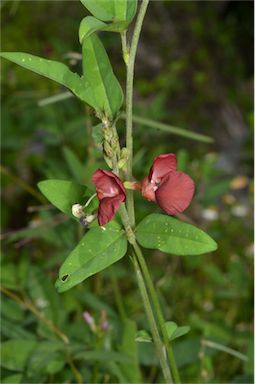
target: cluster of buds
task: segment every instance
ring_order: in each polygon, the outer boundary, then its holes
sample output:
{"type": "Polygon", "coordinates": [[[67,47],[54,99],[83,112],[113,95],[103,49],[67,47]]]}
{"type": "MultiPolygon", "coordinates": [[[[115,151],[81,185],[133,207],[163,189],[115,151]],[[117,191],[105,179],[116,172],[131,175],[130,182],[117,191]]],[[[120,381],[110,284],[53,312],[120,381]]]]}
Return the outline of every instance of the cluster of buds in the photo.
{"type": "Polygon", "coordinates": [[[108,332],[110,328],[109,323],[107,319],[107,315],[105,311],[106,310],[102,310],[100,314],[100,317],[98,322],[97,324],[93,316],[87,311],[83,312],[83,317],[84,321],[88,324],[89,327],[92,332],[93,333],[100,337],[104,336],[102,335],[108,332]]]}
{"type": "Polygon", "coordinates": [[[110,168],[114,168],[112,167],[117,164],[118,159],[120,155],[120,149],[118,137],[115,127],[112,125],[106,117],[105,116],[102,120],[103,127],[102,132],[103,130],[103,148],[104,158],[107,164],[110,168]]]}
{"type": "Polygon", "coordinates": [[[124,168],[127,162],[129,156],[129,152],[126,147],[120,148],[118,135],[114,124],[111,124],[105,116],[102,120],[103,128],[102,130],[103,134],[103,148],[104,158],[108,166],[113,169],[114,168],[120,169],[124,168]]]}

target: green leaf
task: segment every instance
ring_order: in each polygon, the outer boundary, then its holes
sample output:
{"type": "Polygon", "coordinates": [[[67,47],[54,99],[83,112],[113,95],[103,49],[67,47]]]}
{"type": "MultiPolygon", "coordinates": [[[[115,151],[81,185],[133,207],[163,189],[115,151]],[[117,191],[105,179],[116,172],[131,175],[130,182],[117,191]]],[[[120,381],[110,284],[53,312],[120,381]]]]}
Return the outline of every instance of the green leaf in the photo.
{"type": "Polygon", "coordinates": [[[86,192],[89,191],[87,187],[81,185],[74,182],[63,180],[52,179],[48,180],[42,181],[38,183],[38,187],[48,200],[61,211],[73,218],[72,211],[72,205],[77,203],[81,204],[85,203],[86,199],[86,192]]]}
{"type": "Polygon", "coordinates": [[[103,22],[92,16],[86,16],[81,22],[79,28],[79,40],[82,45],[83,40],[90,36],[93,33],[100,30],[105,27],[107,26],[107,24],[103,22]]]}
{"type": "Polygon", "coordinates": [[[8,320],[8,321],[3,318],[1,320],[1,331],[4,336],[9,339],[26,339],[33,340],[35,339],[35,335],[24,328],[8,320]]]}
{"type": "MultiPolygon", "coordinates": [[[[138,116],[133,115],[133,120],[134,122],[148,127],[153,128],[167,132],[173,134],[197,141],[209,143],[213,143],[214,139],[208,136],[197,133],[181,128],[173,126],[163,123],[146,118],[138,116]]],[[[127,119],[125,113],[123,113],[119,116],[123,119],[127,119]]]]}
{"type": "Polygon", "coordinates": [[[137,7],[137,0],[116,0],[114,1],[115,11],[115,20],[125,20],[129,22],[132,20],[136,13],[137,7]]]}
{"type": "Polygon", "coordinates": [[[131,360],[130,364],[124,363],[126,364],[120,364],[121,371],[126,379],[126,382],[131,383],[141,383],[141,377],[139,368],[138,357],[138,350],[135,338],[136,334],[136,325],[134,321],[125,318],[124,323],[124,332],[122,342],[120,348],[121,352],[125,353],[128,356],[130,356],[131,360]]]}
{"type": "Polygon", "coordinates": [[[157,249],[161,250],[163,252],[179,255],[196,255],[210,252],[217,249],[217,244],[211,237],[201,230],[192,225],[185,223],[174,218],[173,217],[160,214],[151,214],[142,220],[137,227],[136,232],[137,240],[144,248],[157,249]]]}
{"type": "Polygon", "coordinates": [[[176,329],[176,330],[172,335],[170,339],[171,340],[173,340],[182,336],[186,334],[190,331],[190,326],[181,326],[176,329]]]}
{"type": "Polygon", "coordinates": [[[81,0],[82,4],[91,12],[93,16],[103,21],[126,21],[130,22],[133,18],[136,12],[137,6],[137,0],[92,0],[94,1],[88,0],[81,0]]]}
{"type": "Polygon", "coordinates": [[[63,292],[71,288],[96,273],[101,271],[117,261],[125,255],[127,248],[127,240],[121,227],[117,222],[112,221],[104,227],[99,227],[91,228],[83,237],[76,247],[67,258],[61,267],[59,273],[59,278],[56,283],[56,287],[59,292],[63,292]]]}
{"type": "Polygon", "coordinates": [[[124,31],[127,27],[128,23],[125,21],[119,21],[109,24],[107,24],[103,22],[92,16],[87,16],[81,21],[79,29],[79,40],[82,45],[83,41],[96,31],[120,32],[124,31]]]}
{"type": "Polygon", "coordinates": [[[170,340],[171,340],[171,338],[174,333],[177,329],[178,327],[176,323],[172,321],[167,321],[165,324],[165,329],[166,327],[167,334],[170,340]]]}
{"type": "Polygon", "coordinates": [[[103,134],[102,127],[103,127],[101,123],[95,126],[93,126],[92,131],[92,137],[94,141],[97,146],[102,145],[103,139],[103,134]]]}
{"type": "Polygon", "coordinates": [[[86,79],[80,77],[77,73],[73,73],[65,64],[55,61],[49,60],[35,56],[30,54],[18,52],[2,52],[0,56],[13,62],[38,74],[46,77],[57,82],[58,83],[63,85],[69,89],[78,97],[85,102],[94,107],[95,102],[93,98],[93,93],[86,79]]]}
{"type": "Polygon", "coordinates": [[[75,153],[69,148],[65,146],[63,149],[63,153],[64,157],[72,175],[77,182],[82,182],[84,174],[85,167],[81,162],[75,153]]]}
{"type": "Polygon", "coordinates": [[[4,384],[18,384],[22,382],[22,374],[14,374],[3,378],[2,379],[1,383],[4,384]]]}
{"type": "MultiPolygon", "coordinates": [[[[52,361],[60,356],[58,352],[63,350],[63,343],[59,341],[41,341],[33,350],[29,357],[28,364],[28,375],[30,376],[34,373],[38,373],[43,371],[52,361]]],[[[62,358],[64,361],[64,356],[63,354],[62,358]]]]}
{"type": "Polygon", "coordinates": [[[83,69],[84,77],[93,91],[93,98],[95,101],[94,107],[98,116],[106,115],[111,121],[115,118],[123,102],[123,93],[119,83],[113,72],[112,67],[104,47],[99,38],[95,35],[92,35],[83,42],[83,69]]]}
{"type": "Polygon", "coordinates": [[[26,363],[29,356],[38,343],[32,340],[14,339],[6,341],[1,344],[1,358],[0,362],[1,366],[10,370],[18,371],[22,371],[26,363]]]}
{"type": "Polygon", "coordinates": [[[98,350],[93,351],[88,350],[84,351],[84,347],[83,346],[83,351],[75,352],[73,353],[73,357],[77,360],[84,359],[85,361],[89,361],[96,362],[94,361],[107,362],[112,362],[112,361],[120,363],[121,362],[129,364],[132,360],[128,355],[118,352],[114,351],[98,350]]]}
{"type": "Polygon", "coordinates": [[[168,336],[171,341],[184,335],[190,331],[190,327],[188,326],[184,326],[178,327],[176,323],[171,321],[169,321],[165,323],[165,324],[168,336]]]}
{"type": "Polygon", "coordinates": [[[143,342],[145,343],[152,342],[152,338],[149,333],[145,330],[139,330],[136,334],[136,338],[134,339],[138,342],[143,342]]]}
{"type": "Polygon", "coordinates": [[[94,1],[88,0],[81,0],[81,3],[97,18],[104,21],[112,21],[114,18],[114,1],[112,0],[92,0],[94,1]]]}

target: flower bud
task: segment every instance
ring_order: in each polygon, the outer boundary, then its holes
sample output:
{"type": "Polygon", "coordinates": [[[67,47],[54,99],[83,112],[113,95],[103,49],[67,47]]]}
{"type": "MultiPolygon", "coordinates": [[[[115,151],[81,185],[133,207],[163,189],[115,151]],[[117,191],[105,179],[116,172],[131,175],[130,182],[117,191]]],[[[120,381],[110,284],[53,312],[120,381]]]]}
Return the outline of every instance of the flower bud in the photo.
{"type": "Polygon", "coordinates": [[[113,155],[113,151],[111,145],[106,141],[104,141],[103,146],[105,155],[109,158],[111,158],[113,155]]]}
{"type": "Polygon", "coordinates": [[[83,317],[85,321],[89,326],[92,332],[95,333],[97,332],[97,329],[94,318],[93,318],[89,312],[85,311],[84,313],[83,311],[83,317]]]}
{"type": "Polygon", "coordinates": [[[104,127],[109,127],[110,122],[109,121],[107,117],[105,116],[103,116],[102,119],[102,123],[104,127]]]}
{"type": "Polygon", "coordinates": [[[112,168],[112,160],[108,157],[105,155],[104,154],[104,159],[107,164],[109,167],[110,168],[112,168]]]}
{"type": "Polygon", "coordinates": [[[72,212],[73,216],[79,219],[83,217],[84,215],[84,213],[83,208],[81,204],[76,204],[72,205],[72,212]]]}
{"type": "Polygon", "coordinates": [[[84,226],[82,227],[87,228],[91,222],[92,223],[97,217],[97,213],[95,214],[84,215],[84,216],[80,218],[80,223],[84,226]]]}
{"type": "Polygon", "coordinates": [[[129,156],[129,150],[125,147],[124,146],[121,150],[120,155],[120,160],[118,162],[118,166],[121,170],[124,167],[128,160],[129,156]]]}

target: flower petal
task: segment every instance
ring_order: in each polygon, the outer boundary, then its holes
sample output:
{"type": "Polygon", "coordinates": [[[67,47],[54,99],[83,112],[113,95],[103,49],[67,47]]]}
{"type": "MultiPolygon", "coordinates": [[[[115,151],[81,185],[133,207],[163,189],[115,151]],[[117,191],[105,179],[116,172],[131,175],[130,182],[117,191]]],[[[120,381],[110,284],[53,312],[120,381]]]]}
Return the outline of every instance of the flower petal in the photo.
{"type": "Polygon", "coordinates": [[[149,178],[152,182],[159,183],[163,177],[171,171],[175,171],[176,169],[176,155],[171,153],[169,154],[164,154],[160,155],[154,159],[151,169],[150,168],[149,178]]]}
{"type": "Polygon", "coordinates": [[[106,197],[101,200],[99,205],[98,216],[98,222],[100,226],[102,226],[106,224],[113,219],[113,218],[121,203],[125,200],[125,196],[123,194],[113,197],[106,197]]]}
{"type": "Polygon", "coordinates": [[[97,195],[99,199],[100,200],[105,197],[111,197],[115,196],[119,194],[124,194],[122,195],[126,196],[126,193],[123,185],[120,179],[113,172],[104,170],[103,169],[99,169],[93,174],[92,179],[93,182],[96,187],[97,195]]]}
{"type": "Polygon", "coordinates": [[[163,210],[170,215],[174,215],[179,212],[183,212],[189,205],[192,199],[194,193],[195,187],[193,180],[186,174],[182,172],[174,171],[176,172],[171,172],[163,178],[160,185],[155,193],[156,197],[156,201],[163,210]]]}
{"type": "Polygon", "coordinates": [[[155,183],[150,182],[148,177],[145,177],[141,184],[141,193],[144,198],[149,201],[156,201],[155,196],[155,190],[158,188],[155,183]]]}

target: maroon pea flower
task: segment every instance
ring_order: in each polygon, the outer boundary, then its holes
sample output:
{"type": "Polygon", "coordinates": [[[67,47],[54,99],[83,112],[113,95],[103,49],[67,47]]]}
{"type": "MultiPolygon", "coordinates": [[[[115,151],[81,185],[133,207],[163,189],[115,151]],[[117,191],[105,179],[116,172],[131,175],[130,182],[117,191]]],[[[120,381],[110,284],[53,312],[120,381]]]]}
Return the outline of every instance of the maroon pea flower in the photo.
{"type": "Polygon", "coordinates": [[[121,203],[126,200],[126,193],[123,185],[121,181],[117,175],[110,171],[99,169],[92,175],[92,180],[96,188],[97,196],[99,200],[98,221],[99,225],[102,226],[106,224],[113,219],[113,218],[121,203]]]}
{"type": "Polygon", "coordinates": [[[188,207],[193,197],[195,186],[193,180],[186,174],[182,172],[176,171],[176,156],[173,154],[162,154],[154,159],[153,163],[148,176],[142,182],[140,186],[141,192],[145,199],[156,202],[167,214],[172,215],[182,212],[188,207]]]}

